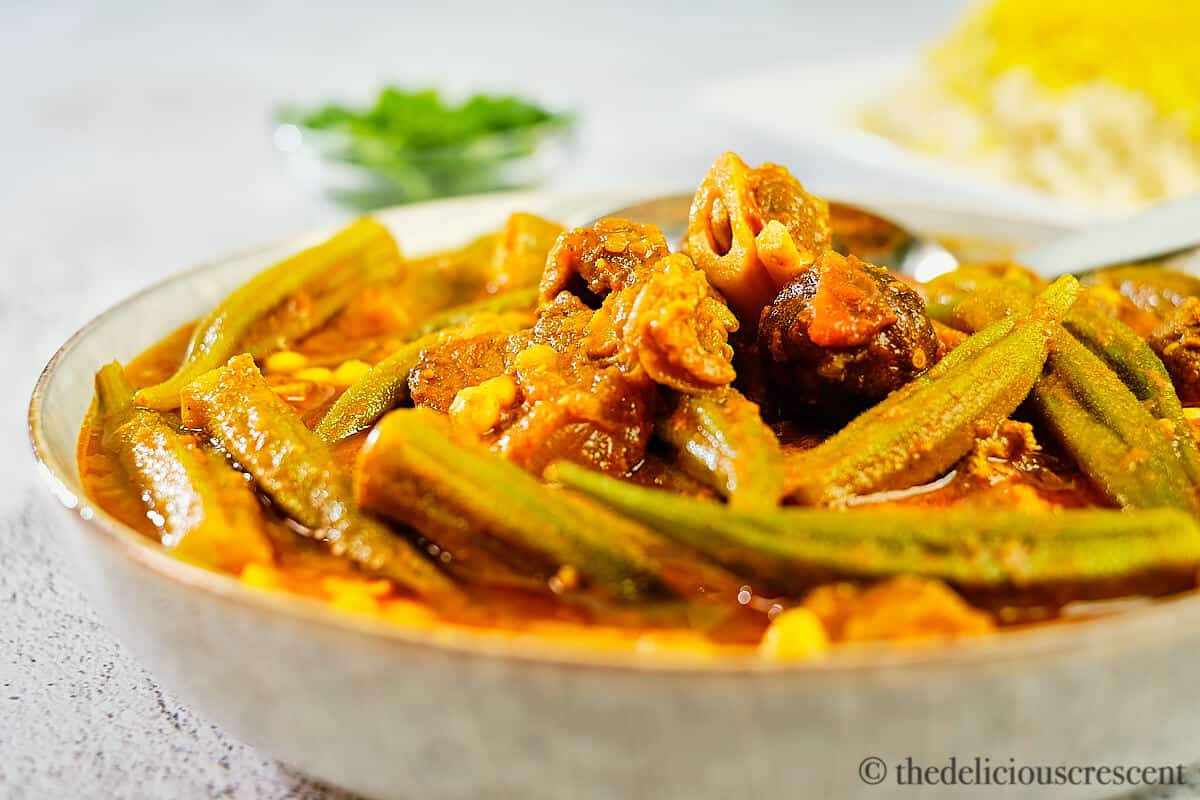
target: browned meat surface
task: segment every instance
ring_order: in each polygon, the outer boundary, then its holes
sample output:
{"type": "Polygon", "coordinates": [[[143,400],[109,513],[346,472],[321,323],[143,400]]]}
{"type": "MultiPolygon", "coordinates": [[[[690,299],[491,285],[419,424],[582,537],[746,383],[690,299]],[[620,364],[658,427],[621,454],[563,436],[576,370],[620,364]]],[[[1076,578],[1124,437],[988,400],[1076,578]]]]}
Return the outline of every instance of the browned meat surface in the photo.
{"type": "Polygon", "coordinates": [[[443,412],[448,411],[457,393],[464,388],[474,386],[504,372],[508,338],[506,334],[489,333],[467,338],[455,339],[430,347],[422,353],[409,377],[409,391],[414,405],[431,407],[443,412]]]}
{"type": "Polygon", "coordinates": [[[536,473],[555,459],[567,459],[613,474],[626,474],[644,460],[662,385],[683,392],[707,391],[728,385],[735,378],[729,334],[737,330],[737,320],[687,255],[670,254],[658,228],[607,218],[592,226],[563,233],[549,256],[541,288],[543,299],[533,329],[508,338],[482,337],[430,349],[409,381],[414,401],[458,415],[507,458],[536,473]]]}
{"type": "Polygon", "coordinates": [[[591,354],[585,342],[598,332],[590,326],[596,314],[573,295],[565,291],[541,308],[533,330],[513,338],[514,353],[508,373],[516,384],[518,401],[512,415],[493,432],[494,446],[509,459],[536,473],[554,459],[567,459],[613,474],[625,474],[642,460],[653,425],[657,388],[644,372],[626,374],[612,357],[591,354]]]}
{"type": "Polygon", "coordinates": [[[1185,403],[1200,403],[1200,300],[1194,297],[1187,300],[1150,334],[1149,343],[1162,359],[1170,374],[1181,401],[1185,403]]]}
{"type": "Polygon", "coordinates": [[[736,377],[731,363],[733,351],[728,342],[729,334],[737,330],[738,322],[723,301],[711,288],[706,278],[685,255],[675,253],[648,266],[639,280],[607,296],[588,324],[586,347],[591,357],[614,358],[624,372],[631,375],[643,371],[656,383],[686,392],[697,392],[728,385],[736,377]]]}
{"type": "Polygon", "coordinates": [[[551,301],[560,291],[568,290],[591,304],[587,293],[599,298],[635,282],[638,276],[650,265],[669,254],[669,247],[660,229],[653,225],[644,225],[617,218],[604,218],[589,227],[573,229],[562,235],[548,255],[540,286],[542,302],[551,301]]]}
{"type": "Polygon", "coordinates": [[[762,313],[758,334],[759,347],[767,364],[768,378],[781,402],[843,416],[878,400],[926,370],[936,361],[940,341],[917,293],[883,269],[828,250],[815,265],[788,284],[762,313]]]}

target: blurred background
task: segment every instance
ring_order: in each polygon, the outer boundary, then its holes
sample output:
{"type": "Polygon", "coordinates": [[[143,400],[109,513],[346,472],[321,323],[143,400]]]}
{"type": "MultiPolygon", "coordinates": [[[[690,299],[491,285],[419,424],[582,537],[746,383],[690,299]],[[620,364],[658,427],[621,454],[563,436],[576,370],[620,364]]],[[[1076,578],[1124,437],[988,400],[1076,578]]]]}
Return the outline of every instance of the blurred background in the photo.
{"type": "Polygon", "coordinates": [[[3,463],[0,522],[7,567],[0,575],[0,598],[13,642],[41,641],[39,678],[0,661],[5,691],[28,700],[3,716],[0,796],[7,766],[56,796],[66,763],[120,779],[124,764],[157,763],[153,780],[180,796],[208,796],[236,783],[248,797],[305,796],[247,751],[177,708],[98,628],[43,546],[21,421],[35,373],[72,331],[125,295],[183,267],[313,226],[334,223],[371,204],[517,184],[569,191],[641,186],[693,188],[716,155],[733,148],[750,162],[781,161],[812,189],[852,200],[879,197],[974,206],[1010,216],[1077,224],[1200,188],[1200,4],[1194,1],[1004,0],[982,6],[962,0],[776,0],[746,5],[702,0],[605,3],[379,2],[298,3],[251,0],[75,2],[8,0],[0,4],[0,180],[0,367],[17,388],[0,396],[0,433],[10,455],[3,463]],[[458,105],[477,92],[523,100],[517,113],[463,115],[458,105]],[[380,91],[391,84],[403,91],[435,89],[439,98],[395,96],[380,104],[380,91]],[[368,177],[395,184],[389,192],[356,193],[364,164],[368,177]],[[481,139],[488,125],[520,140],[512,151],[481,139]],[[453,162],[433,180],[425,143],[453,162]],[[433,115],[398,121],[386,108],[418,107],[433,115]],[[153,759],[172,748],[196,758],[153,759]],[[97,687],[97,668],[116,682],[97,687]]]}
{"type": "MultiPolygon", "coordinates": [[[[742,12],[717,1],[566,4],[541,0],[516,7],[488,2],[349,2],[304,4],[251,0],[218,0],[197,4],[119,0],[101,3],[12,0],[0,4],[0,77],[6,109],[0,132],[0,286],[0,333],[21,345],[11,356],[23,388],[4,399],[4,420],[20,419],[35,372],[74,329],[133,290],[191,264],[352,214],[298,177],[276,147],[277,114],[283,107],[316,108],[332,102],[369,106],[385,85],[438,89],[451,99],[477,92],[515,94],[552,109],[570,110],[576,118],[570,154],[543,183],[551,189],[579,190],[643,184],[694,186],[719,152],[738,148],[752,161],[771,159],[787,163],[806,181],[825,169],[821,157],[800,161],[800,145],[737,118],[744,109],[736,93],[712,99],[702,91],[732,77],[779,74],[782,67],[935,40],[955,21],[962,0],[803,2],[764,2],[742,12]]],[[[809,106],[802,92],[786,92],[778,101],[790,119],[809,106]]]]}

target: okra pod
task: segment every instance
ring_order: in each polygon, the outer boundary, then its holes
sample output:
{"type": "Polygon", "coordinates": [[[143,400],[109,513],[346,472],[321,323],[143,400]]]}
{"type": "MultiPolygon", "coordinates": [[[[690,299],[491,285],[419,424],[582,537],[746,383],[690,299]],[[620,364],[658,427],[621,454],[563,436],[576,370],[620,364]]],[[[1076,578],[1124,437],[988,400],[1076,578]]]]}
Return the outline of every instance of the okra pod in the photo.
{"type": "Polygon", "coordinates": [[[1170,464],[1166,468],[1145,449],[1130,446],[1076,396],[1069,384],[1058,374],[1050,373],[1042,377],[1031,394],[1030,401],[1046,427],[1078,465],[1081,470],[1102,493],[1119,506],[1129,508],[1188,507],[1188,492],[1175,480],[1163,479],[1174,469],[1170,464]]]}
{"type": "MultiPolygon", "coordinates": [[[[1045,424],[1079,464],[1082,471],[1113,501],[1124,507],[1192,507],[1196,476],[1200,474],[1200,456],[1167,371],[1149,345],[1129,327],[1096,306],[1085,293],[1065,317],[1063,328],[1052,341],[1047,374],[1030,395],[1045,424]],[[1159,419],[1171,427],[1169,433],[1160,426],[1159,419]]],[[[1017,287],[993,285],[962,297],[951,313],[958,325],[969,330],[1028,308],[1031,299],[1017,287]]]]}
{"type": "Polygon", "coordinates": [[[405,399],[409,375],[424,350],[453,338],[492,332],[515,332],[525,327],[531,321],[524,311],[478,311],[468,315],[458,309],[454,316],[444,315],[443,320],[455,319],[454,327],[438,328],[402,345],[343,392],[313,429],[317,437],[330,444],[365,429],[405,399]]]}
{"type": "Polygon", "coordinates": [[[537,287],[520,289],[502,293],[477,301],[446,309],[431,316],[411,332],[408,338],[412,340],[445,329],[466,324],[484,315],[502,315],[512,312],[532,311],[537,306],[538,294],[537,287]]]}
{"type": "Polygon", "coordinates": [[[782,494],[782,454],[777,438],[761,419],[758,408],[735,389],[731,388],[718,393],[678,396],[674,411],[657,424],[656,434],[675,449],[679,466],[691,477],[717,490],[733,506],[741,508],[773,507],[778,504],[782,494]]]}
{"type": "Polygon", "coordinates": [[[1091,302],[1080,302],[1067,317],[1063,324],[1077,339],[1103,360],[1123,381],[1154,417],[1167,423],[1172,430],[1172,444],[1192,483],[1200,482],[1200,452],[1169,374],[1162,362],[1144,338],[1127,325],[1091,302]]]}
{"type": "Polygon", "coordinates": [[[181,412],[185,426],[205,431],[253,477],[260,488],[280,510],[309,530],[314,537],[326,542],[335,555],[347,557],[366,570],[390,579],[431,600],[447,601],[459,598],[458,589],[410,544],[360,509],[355,501],[350,478],[339,468],[327,446],[308,430],[295,412],[272,391],[248,353],[233,357],[226,366],[207,372],[183,388],[181,412]]]}
{"type": "Polygon", "coordinates": [[[1066,510],[1049,513],[948,507],[932,513],[924,507],[850,510],[785,508],[763,512],[743,512],[717,504],[632,485],[561,461],[548,471],[551,478],[696,549],[745,578],[763,580],[782,591],[794,591],[813,581],[832,577],[875,578],[907,573],[941,579],[967,589],[1024,588],[1063,584],[1097,584],[1144,574],[1191,574],[1200,563],[1200,526],[1192,515],[1173,509],[1136,511],[1066,510]]]}
{"type": "MultiPolygon", "coordinates": [[[[318,297],[323,290],[345,303],[355,294],[350,288],[360,289],[369,282],[397,274],[401,262],[397,245],[385,227],[370,218],[362,218],[325,242],[295,255],[263,271],[231,293],[197,325],[183,360],[175,374],[159,384],[141,389],[134,397],[137,405],[158,410],[169,410],[180,406],[179,392],[192,380],[204,372],[218,367],[234,354],[265,346],[259,323],[274,312],[279,313],[281,305],[302,290],[311,289],[318,297]]],[[[303,325],[293,319],[291,335],[311,331],[339,309],[326,304],[315,307],[319,312],[304,318],[303,325]]]]}
{"type": "Polygon", "coordinates": [[[404,520],[435,541],[446,524],[463,524],[480,536],[488,536],[526,552],[540,555],[555,566],[572,569],[608,597],[626,602],[671,593],[689,601],[709,592],[728,600],[736,595],[741,584],[731,575],[696,554],[591,501],[548,486],[519,467],[475,444],[458,441],[447,417],[428,408],[393,410],[374,428],[361,452],[356,467],[356,496],[363,507],[404,520]]]}
{"type": "Polygon", "coordinates": [[[1018,407],[1042,373],[1051,335],[1075,298],[1079,285],[1072,277],[1061,278],[1039,296],[1030,315],[1020,319],[1004,318],[969,338],[924,375],[851,421],[846,427],[815,448],[785,457],[785,482],[788,493],[807,504],[829,503],[876,491],[907,488],[937,478],[968,453],[980,434],[985,435],[1018,407]]]}
{"type": "Polygon", "coordinates": [[[112,362],[96,374],[97,409],[106,447],[116,455],[124,472],[141,493],[150,518],[163,533],[162,541],[178,557],[207,567],[236,573],[249,563],[270,563],[273,552],[264,530],[264,522],[259,504],[240,474],[193,435],[180,432],[156,412],[132,407],[133,392],[119,363],[112,362]]]}
{"type": "MultiPolygon", "coordinates": [[[[1098,423],[1107,428],[1125,446],[1124,455],[1116,462],[1098,446],[1093,447],[1085,440],[1068,436],[1072,420],[1055,420],[1052,415],[1058,410],[1074,414],[1070,405],[1051,402],[1045,410],[1050,426],[1064,434],[1063,442],[1085,472],[1111,476],[1100,487],[1113,484],[1112,473],[1118,469],[1137,470],[1151,484],[1141,493],[1112,498],[1125,506],[1136,500],[1139,507],[1152,498],[1157,498],[1156,504],[1191,510],[1196,508],[1195,487],[1176,451],[1172,439],[1154,417],[1104,361],[1093,353],[1063,328],[1053,338],[1050,352],[1048,377],[1056,379],[1098,423]]],[[[1062,391],[1054,386],[1061,399],[1062,391]]]]}
{"type": "Polygon", "coordinates": [[[993,263],[989,264],[965,264],[952,271],[936,277],[921,287],[921,291],[926,300],[926,310],[930,318],[946,324],[954,325],[954,311],[964,298],[981,291],[1016,289],[1030,296],[1046,285],[1039,277],[1019,265],[1008,263],[993,263]]]}

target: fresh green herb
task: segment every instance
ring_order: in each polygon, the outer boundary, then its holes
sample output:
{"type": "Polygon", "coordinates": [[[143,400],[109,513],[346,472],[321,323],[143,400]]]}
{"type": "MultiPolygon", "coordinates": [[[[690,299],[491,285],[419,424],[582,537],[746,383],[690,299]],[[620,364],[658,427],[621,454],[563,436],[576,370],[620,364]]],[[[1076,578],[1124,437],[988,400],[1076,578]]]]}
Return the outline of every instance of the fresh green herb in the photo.
{"type": "Polygon", "coordinates": [[[337,194],[339,200],[360,208],[391,202],[413,201],[525,185],[537,178],[519,162],[531,156],[547,137],[567,132],[572,118],[513,96],[478,94],[457,105],[448,103],[434,90],[407,91],[389,86],[365,110],[339,105],[327,105],[314,110],[283,112],[283,121],[299,126],[324,160],[351,165],[369,172],[369,179],[337,194]]]}

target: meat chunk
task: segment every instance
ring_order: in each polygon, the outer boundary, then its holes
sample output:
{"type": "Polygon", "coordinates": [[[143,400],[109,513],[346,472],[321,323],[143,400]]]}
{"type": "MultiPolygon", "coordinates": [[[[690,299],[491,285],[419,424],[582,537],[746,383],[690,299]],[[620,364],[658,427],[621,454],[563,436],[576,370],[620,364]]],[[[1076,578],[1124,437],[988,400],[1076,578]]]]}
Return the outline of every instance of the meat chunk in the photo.
{"type": "Polygon", "coordinates": [[[612,293],[605,299],[588,324],[585,346],[592,357],[613,357],[627,375],[643,371],[656,383],[681,391],[694,393],[727,385],[735,378],[728,335],[738,329],[738,322],[723,301],[711,288],[706,278],[685,255],[675,254],[655,262],[640,281],[612,293]]]}
{"type": "Polygon", "coordinates": [[[626,374],[612,358],[595,357],[584,344],[594,314],[580,299],[564,291],[551,302],[542,306],[534,329],[513,339],[514,353],[507,372],[518,387],[519,406],[495,434],[492,444],[503,456],[537,473],[553,460],[564,459],[615,475],[624,475],[641,463],[651,433],[657,398],[656,386],[644,373],[626,374]]]}
{"type": "Polygon", "coordinates": [[[757,339],[773,394],[788,406],[805,406],[841,417],[879,400],[926,370],[937,358],[939,342],[934,327],[926,315],[923,301],[912,289],[882,268],[828,250],[814,266],[789,283],[762,313],[757,339]]]}
{"type": "Polygon", "coordinates": [[[556,459],[569,460],[612,475],[626,475],[644,461],[662,386],[689,393],[726,387],[735,379],[729,336],[739,323],[704,275],[685,254],[671,254],[659,228],[608,218],[588,227],[562,233],[549,255],[540,290],[542,297],[533,328],[511,336],[475,336],[428,349],[409,379],[413,401],[455,415],[499,453],[535,474],[556,459]]]}
{"type": "Polygon", "coordinates": [[[428,348],[422,352],[408,379],[409,392],[414,405],[430,407],[443,412],[448,411],[459,390],[477,385],[504,372],[509,338],[507,334],[488,333],[471,337],[451,340],[428,348]]]}
{"type": "Polygon", "coordinates": [[[784,167],[767,163],[753,170],[735,153],[726,153],[715,162],[698,190],[691,207],[687,239],[688,252],[716,288],[722,292],[745,326],[753,329],[761,311],[787,282],[809,266],[832,245],[828,203],[807,193],[802,186],[784,167]]]}
{"type": "Polygon", "coordinates": [[[1200,403],[1200,298],[1192,298],[1187,300],[1150,334],[1149,343],[1162,360],[1171,377],[1180,400],[1185,403],[1200,403]]]}
{"type": "Polygon", "coordinates": [[[560,291],[568,290],[584,299],[587,293],[599,299],[611,292],[635,283],[648,266],[669,254],[669,246],[660,229],[653,225],[644,225],[617,218],[603,218],[590,227],[576,228],[560,236],[548,255],[540,287],[541,301],[550,303],[560,291]]]}

